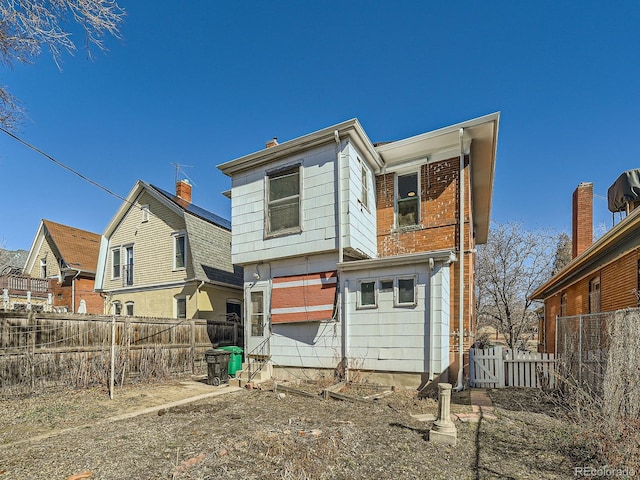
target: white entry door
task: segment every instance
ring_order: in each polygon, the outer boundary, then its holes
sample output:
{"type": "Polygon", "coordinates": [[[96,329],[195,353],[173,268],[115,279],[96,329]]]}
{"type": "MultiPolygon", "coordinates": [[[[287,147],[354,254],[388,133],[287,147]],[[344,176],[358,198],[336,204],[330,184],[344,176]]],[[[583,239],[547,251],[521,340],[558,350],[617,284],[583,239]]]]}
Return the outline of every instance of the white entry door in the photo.
{"type": "Polygon", "coordinates": [[[267,296],[265,290],[255,289],[251,289],[248,293],[247,305],[248,307],[247,317],[248,323],[248,336],[246,354],[261,355],[269,355],[269,345],[267,340],[270,334],[269,318],[266,306],[266,302],[267,296]]]}

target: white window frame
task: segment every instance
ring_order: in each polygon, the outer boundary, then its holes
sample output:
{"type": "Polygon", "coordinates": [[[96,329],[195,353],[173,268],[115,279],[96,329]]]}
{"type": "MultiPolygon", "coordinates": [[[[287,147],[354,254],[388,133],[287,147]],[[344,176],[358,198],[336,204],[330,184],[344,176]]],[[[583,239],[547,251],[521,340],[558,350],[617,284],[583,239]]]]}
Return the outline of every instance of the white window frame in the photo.
{"type": "Polygon", "coordinates": [[[367,278],[358,280],[357,299],[357,309],[374,309],[378,308],[378,297],[377,280],[374,278],[367,278]],[[362,299],[362,284],[373,284],[374,304],[363,304],[362,299]]]}
{"type": "Polygon", "coordinates": [[[186,232],[182,231],[180,232],[175,232],[172,234],[173,238],[173,270],[176,271],[181,270],[185,270],[187,265],[187,237],[186,232]],[[183,238],[184,243],[182,255],[183,259],[183,266],[178,266],[177,261],[177,247],[179,238],[183,238]]]}
{"type": "Polygon", "coordinates": [[[112,302],[112,312],[114,315],[121,316],[122,314],[122,303],[119,301],[116,301],[112,302]]]}
{"type": "Polygon", "coordinates": [[[119,246],[111,249],[111,279],[113,280],[120,279],[122,275],[122,254],[121,247],[119,246]],[[116,271],[115,268],[114,255],[117,251],[119,258],[119,262],[117,272],[117,276],[115,275],[116,271]]]}
{"type": "Polygon", "coordinates": [[[394,307],[415,307],[417,304],[417,275],[404,275],[402,276],[398,276],[395,278],[394,297],[394,307]],[[413,302],[400,302],[400,281],[403,280],[409,280],[409,279],[413,281],[413,302]]]}
{"type": "Polygon", "coordinates": [[[41,258],[40,261],[40,278],[47,278],[47,263],[46,258],[41,258]]]}
{"type": "Polygon", "coordinates": [[[395,225],[397,229],[409,229],[421,225],[421,194],[420,196],[421,188],[421,174],[420,170],[410,170],[408,171],[395,172],[394,177],[394,203],[395,225]],[[415,224],[401,225],[399,223],[399,210],[400,202],[405,201],[408,199],[414,200],[414,197],[407,197],[407,199],[400,199],[399,190],[399,177],[411,176],[409,175],[416,175],[416,187],[417,191],[415,197],[417,200],[417,218],[415,224]]]}
{"type": "Polygon", "coordinates": [[[175,297],[175,318],[180,319],[186,319],[187,317],[187,301],[186,296],[179,296],[175,297]],[[184,317],[180,317],[179,313],[179,304],[184,301],[184,317]]]}
{"type": "Polygon", "coordinates": [[[140,206],[141,214],[141,223],[145,223],[149,221],[149,214],[150,212],[148,203],[140,206]]]}
{"type": "Polygon", "coordinates": [[[378,280],[378,288],[379,292],[383,293],[384,292],[391,292],[393,293],[395,285],[395,283],[394,278],[388,277],[390,278],[382,278],[378,280]],[[383,288],[382,284],[384,283],[382,282],[390,282],[392,287],[388,288],[383,288]]]}
{"type": "Polygon", "coordinates": [[[265,238],[274,237],[298,233],[302,232],[302,225],[303,221],[302,214],[303,171],[301,163],[272,171],[266,173],[265,181],[265,238]],[[273,231],[271,225],[271,221],[270,208],[279,204],[283,204],[296,198],[297,196],[298,216],[298,225],[273,231]],[[272,201],[271,203],[270,196],[270,183],[271,179],[278,178],[295,172],[296,170],[298,174],[298,194],[292,196],[272,201]]]}
{"type": "Polygon", "coordinates": [[[125,303],[125,310],[126,316],[134,316],[135,312],[134,307],[134,303],[133,301],[129,301],[125,303]],[[131,313],[129,313],[129,310],[131,310],[131,313]]]}
{"type": "Polygon", "coordinates": [[[360,202],[367,211],[369,211],[369,193],[370,179],[369,170],[365,162],[364,162],[358,157],[358,161],[361,167],[361,195],[360,202]]]}

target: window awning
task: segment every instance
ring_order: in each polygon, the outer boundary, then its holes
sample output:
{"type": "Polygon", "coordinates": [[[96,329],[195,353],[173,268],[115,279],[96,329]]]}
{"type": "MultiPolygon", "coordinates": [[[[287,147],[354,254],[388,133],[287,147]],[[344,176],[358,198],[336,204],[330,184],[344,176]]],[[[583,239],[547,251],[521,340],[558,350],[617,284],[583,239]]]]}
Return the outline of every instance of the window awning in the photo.
{"type": "Polygon", "coordinates": [[[337,271],[307,274],[273,278],[271,301],[271,320],[272,324],[314,321],[330,321],[333,317],[336,298],[337,271]]]}

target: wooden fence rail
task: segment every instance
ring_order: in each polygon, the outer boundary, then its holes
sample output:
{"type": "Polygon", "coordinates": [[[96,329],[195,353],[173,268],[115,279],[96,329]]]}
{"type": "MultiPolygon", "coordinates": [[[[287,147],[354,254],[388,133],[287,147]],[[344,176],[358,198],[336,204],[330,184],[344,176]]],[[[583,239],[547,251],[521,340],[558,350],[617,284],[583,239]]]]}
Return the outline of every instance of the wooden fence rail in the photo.
{"type": "Polygon", "coordinates": [[[206,320],[189,320],[121,317],[95,316],[64,314],[18,314],[10,312],[0,312],[0,391],[63,384],[81,387],[97,384],[106,385],[113,374],[116,384],[123,384],[127,378],[149,379],[179,374],[205,374],[207,366],[204,353],[212,347],[208,337],[206,320]],[[113,356],[114,368],[110,368],[113,356]]]}
{"type": "Polygon", "coordinates": [[[494,347],[486,349],[470,349],[470,387],[501,388],[508,386],[519,387],[548,388],[555,388],[556,384],[555,369],[555,359],[553,354],[545,354],[533,352],[512,350],[501,347],[494,347]]]}

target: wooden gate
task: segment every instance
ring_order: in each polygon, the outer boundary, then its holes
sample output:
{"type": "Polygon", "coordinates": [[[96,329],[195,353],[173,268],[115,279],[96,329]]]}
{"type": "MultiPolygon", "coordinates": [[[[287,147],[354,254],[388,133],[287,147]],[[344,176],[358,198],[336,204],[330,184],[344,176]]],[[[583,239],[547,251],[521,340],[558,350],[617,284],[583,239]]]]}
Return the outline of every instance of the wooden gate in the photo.
{"type": "Polygon", "coordinates": [[[490,388],[501,388],[505,386],[503,347],[492,347],[485,349],[470,349],[469,360],[470,369],[469,378],[471,387],[490,388]]]}
{"type": "Polygon", "coordinates": [[[502,388],[506,386],[518,387],[555,388],[555,359],[553,354],[546,354],[524,351],[511,350],[500,347],[492,347],[485,349],[470,349],[469,356],[469,379],[471,387],[490,388],[502,388]]]}

